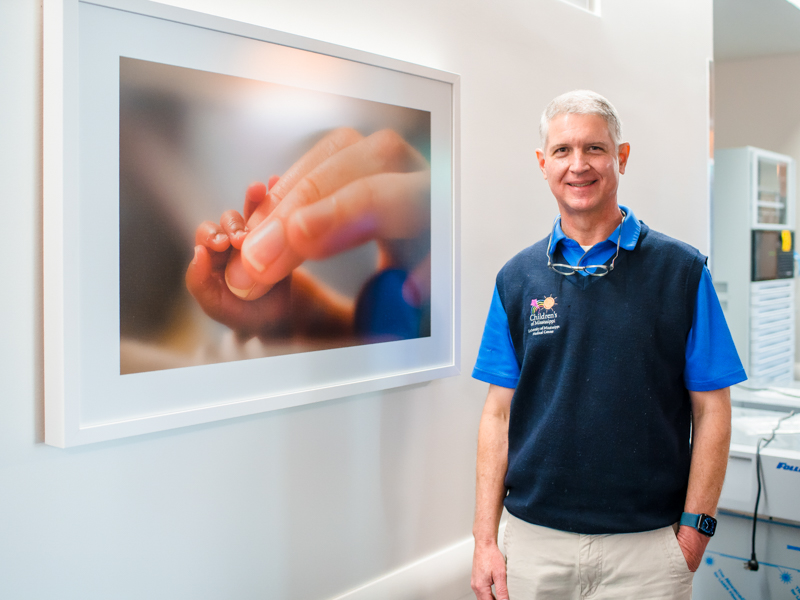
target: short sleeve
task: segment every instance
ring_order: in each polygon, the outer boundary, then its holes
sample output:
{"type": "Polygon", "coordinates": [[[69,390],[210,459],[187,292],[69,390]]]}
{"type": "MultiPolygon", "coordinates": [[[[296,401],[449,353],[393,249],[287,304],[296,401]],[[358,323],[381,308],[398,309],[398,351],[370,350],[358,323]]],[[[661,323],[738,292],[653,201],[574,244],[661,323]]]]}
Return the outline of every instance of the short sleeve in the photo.
{"type": "Polygon", "coordinates": [[[476,379],[507,388],[515,388],[519,379],[520,370],[510,333],[507,317],[496,287],[495,287],[476,363],[472,375],[476,379]]]}
{"type": "Polygon", "coordinates": [[[745,381],[747,377],[738,355],[712,282],[710,272],[704,267],[697,292],[692,327],[687,339],[686,352],[686,364],[684,372],[684,381],[687,388],[692,391],[709,391],[727,387],[745,381]]]}

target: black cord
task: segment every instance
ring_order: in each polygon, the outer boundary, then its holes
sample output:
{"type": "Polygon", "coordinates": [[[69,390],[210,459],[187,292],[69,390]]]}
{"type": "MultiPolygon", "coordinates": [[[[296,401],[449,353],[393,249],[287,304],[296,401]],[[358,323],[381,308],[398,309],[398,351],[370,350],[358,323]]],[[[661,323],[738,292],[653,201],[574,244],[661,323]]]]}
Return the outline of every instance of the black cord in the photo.
{"type": "Polygon", "coordinates": [[[761,459],[760,455],[761,443],[765,441],[763,437],[758,443],[756,455],[757,483],[757,496],[753,516],[751,543],[751,556],[749,561],[745,564],[745,568],[752,571],[757,571],[759,567],[759,564],[756,557],[755,545],[756,541],[756,530],[758,509],[762,487],[761,474],[761,459]]]}
{"type": "Polygon", "coordinates": [[[757,560],[755,547],[756,543],[756,530],[758,509],[762,487],[762,466],[760,453],[763,441],[763,448],[772,442],[778,429],[783,421],[793,416],[796,412],[792,410],[789,414],[779,419],[772,431],[769,439],[761,438],[757,445],[756,458],[757,480],[757,496],[753,516],[753,520],[751,542],[751,557],[749,561],[744,564],[745,568],[752,571],[758,571],[759,565],[757,560]]]}

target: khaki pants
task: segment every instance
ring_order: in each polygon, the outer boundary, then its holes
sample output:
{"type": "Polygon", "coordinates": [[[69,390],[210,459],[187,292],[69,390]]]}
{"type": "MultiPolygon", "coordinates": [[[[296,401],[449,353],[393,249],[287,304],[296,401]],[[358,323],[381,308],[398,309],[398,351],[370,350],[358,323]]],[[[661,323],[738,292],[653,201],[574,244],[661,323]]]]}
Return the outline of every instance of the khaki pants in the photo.
{"type": "Polygon", "coordinates": [[[675,528],[670,527],[648,532],[606,535],[588,535],[565,532],[531,524],[509,515],[503,540],[506,557],[509,595],[511,600],[691,600],[693,574],[689,570],[677,540],[675,528]]]}

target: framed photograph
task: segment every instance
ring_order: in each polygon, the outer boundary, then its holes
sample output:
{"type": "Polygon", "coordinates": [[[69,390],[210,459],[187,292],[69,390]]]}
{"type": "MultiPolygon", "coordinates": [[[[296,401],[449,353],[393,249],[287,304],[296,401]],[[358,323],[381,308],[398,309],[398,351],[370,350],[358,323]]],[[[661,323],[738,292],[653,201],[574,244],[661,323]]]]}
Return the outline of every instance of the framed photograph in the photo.
{"type": "Polygon", "coordinates": [[[140,0],[45,0],[44,31],[44,230],[45,442],[67,447],[229,418],[430,380],[459,373],[458,75],[239,22],[140,0]]]}

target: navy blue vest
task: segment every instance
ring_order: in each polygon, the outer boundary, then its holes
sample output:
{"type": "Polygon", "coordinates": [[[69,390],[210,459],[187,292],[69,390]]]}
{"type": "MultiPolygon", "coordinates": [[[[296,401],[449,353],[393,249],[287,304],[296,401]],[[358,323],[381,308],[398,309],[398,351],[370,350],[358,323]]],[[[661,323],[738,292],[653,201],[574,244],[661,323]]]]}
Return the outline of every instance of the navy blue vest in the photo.
{"type": "Polygon", "coordinates": [[[642,226],[635,250],[621,250],[613,271],[603,277],[564,276],[547,269],[547,238],[521,252],[505,265],[497,276],[497,289],[506,313],[521,373],[511,404],[506,509],[527,522],[567,531],[590,534],[647,531],[677,522],[683,510],[690,462],[690,399],[683,381],[686,341],[691,328],[695,300],[705,257],[692,247],[642,226]]]}

